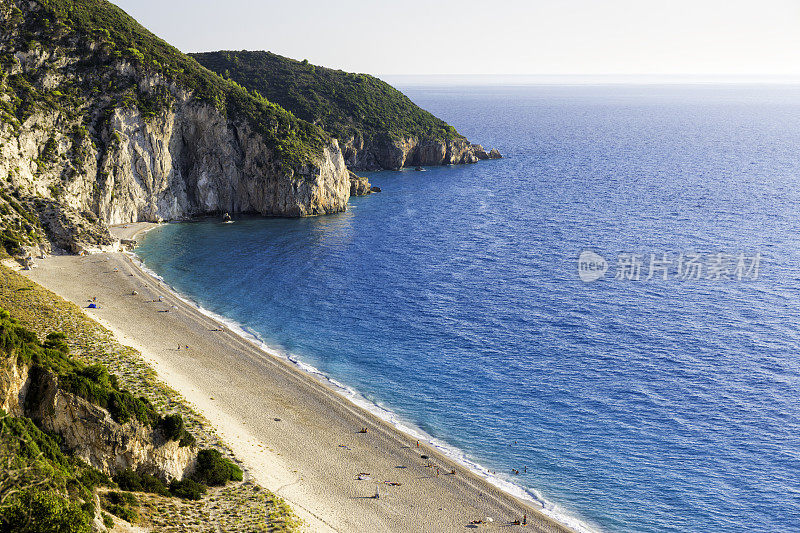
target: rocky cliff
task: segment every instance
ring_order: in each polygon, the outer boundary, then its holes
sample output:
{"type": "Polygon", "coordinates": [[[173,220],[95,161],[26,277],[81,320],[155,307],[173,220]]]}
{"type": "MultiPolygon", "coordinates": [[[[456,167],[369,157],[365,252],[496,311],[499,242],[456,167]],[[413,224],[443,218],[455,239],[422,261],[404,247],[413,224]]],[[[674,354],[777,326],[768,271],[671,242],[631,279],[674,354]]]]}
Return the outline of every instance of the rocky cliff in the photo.
{"type": "Polygon", "coordinates": [[[157,430],[134,419],[121,424],[115,421],[108,411],[58,387],[58,376],[49,371],[35,376],[37,380],[31,388],[36,392],[35,401],[26,403],[25,415],[37,422],[42,429],[61,436],[65,445],[73,454],[109,476],[127,469],[169,480],[176,479],[180,480],[194,468],[198,451],[196,446],[181,446],[178,441],[165,439],[157,430]]]}
{"type": "Polygon", "coordinates": [[[329,134],[339,140],[348,167],[354,170],[396,169],[407,166],[473,163],[479,160],[501,158],[497,149],[487,153],[481,146],[471,144],[451,126],[415,104],[399,90],[373,76],[340,71],[288,58],[268,52],[250,51],[220,51],[191,54],[204,66],[276,102],[302,119],[318,125],[329,134]]]}
{"type": "Polygon", "coordinates": [[[0,359],[0,409],[13,416],[24,416],[25,399],[29,385],[29,367],[26,365],[19,365],[8,359],[0,359]]]}
{"type": "Polygon", "coordinates": [[[19,240],[21,245],[48,245],[37,233],[37,217],[55,245],[73,250],[113,244],[104,225],[137,221],[175,220],[222,212],[286,216],[318,215],[345,211],[351,183],[338,143],[317,127],[297,119],[283,109],[210,72],[142,28],[115,6],[101,0],[86,0],[81,2],[8,0],[0,4],[0,176],[5,196],[0,205],[10,216],[4,217],[4,240],[19,240]]]}
{"type": "MultiPolygon", "coordinates": [[[[292,168],[286,168],[259,136],[243,123],[231,123],[209,104],[196,104],[188,95],[181,95],[170,110],[153,120],[144,120],[137,109],[115,109],[110,118],[110,126],[118,139],[113,151],[103,159],[99,172],[104,179],[105,187],[96,204],[99,217],[110,225],[137,220],[173,220],[223,211],[233,213],[256,213],[261,215],[302,216],[326,214],[345,210],[349,192],[349,177],[336,140],[332,140],[312,162],[292,168]]],[[[87,194],[85,187],[77,185],[73,197],[87,194]]]]}
{"type": "Polygon", "coordinates": [[[14,357],[0,356],[0,408],[14,416],[25,416],[35,421],[40,428],[50,433],[60,435],[64,444],[73,454],[104,473],[111,475],[126,469],[149,474],[166,480],[181,479],[194,468],[198,451],[196,445],[182,446],[178,441],[166,439],[159,430],[133,419],[121,424],[114,420],[108,411],[60,388],[58,378],[53,372],[32,370],[29,365],[16,362],[14,357]]]}
{"type": "Polygon", "coordinates": [[[475,163],[481,160],[502,158],[498,150],[492,149],[488,154],[481,145],[475,145],[462,138],[448,139],[422,138],[412,136],[399,139],[382,138],[366,142],[360,138],[349,138],[343,145],[344,156],[348,167],[358,169],[371,170],[388,169],[395,170],[410,166],[432,166],[452,164],[464,164],[475,163]]]}
{"type": "Polygon", "coordinates": [[[350,196],[363,196],[367,195],[371,193],[371,185],[366,177],[357,176],[354,172],[350,171],[350,196]]]}

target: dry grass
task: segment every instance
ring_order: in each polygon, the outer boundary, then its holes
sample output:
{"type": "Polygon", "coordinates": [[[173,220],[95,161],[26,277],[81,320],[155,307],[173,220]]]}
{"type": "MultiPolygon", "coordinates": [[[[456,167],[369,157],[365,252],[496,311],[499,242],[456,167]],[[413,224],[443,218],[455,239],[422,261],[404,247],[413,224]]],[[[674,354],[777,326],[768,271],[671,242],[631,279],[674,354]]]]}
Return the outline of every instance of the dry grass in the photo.
{"type": "Polygon", "coordinates": [[[148,494],[136,494],[140,502],[139,512],[140,518],[138,525],[151,528],[155,531],[174,532],[183,531],[222,532],[233,531],[264,532],[293,531],[299,524],[297,519],[286,504],[273,494],[250,482],[243,482],[210,491],[206,497],[198,501],[188,501],[148,494]]]}

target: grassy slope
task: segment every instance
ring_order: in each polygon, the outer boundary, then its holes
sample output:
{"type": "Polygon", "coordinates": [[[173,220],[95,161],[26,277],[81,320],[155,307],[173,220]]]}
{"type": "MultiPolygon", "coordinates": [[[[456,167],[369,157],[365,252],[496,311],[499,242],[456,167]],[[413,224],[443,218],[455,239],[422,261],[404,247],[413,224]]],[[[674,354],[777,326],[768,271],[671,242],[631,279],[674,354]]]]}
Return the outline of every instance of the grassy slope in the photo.
{"type": "MultiPolygon", "coordinates": [[[[0,307],[8,310],[18,320],[17,324],[31,330],[42,338],[55,331],[63,332],[67,343],[77,359],[86,367],[102,364],[117,375],[120,387],[130,390],[163,412],[180,413],[201,447],[220,449],[232,457],[206,420],[191,409],[179,394],[158,380],[155,373],[142,359],[139,353],[118,343],[110,332],[85,315],[79,308],[4,266],[0,266],[0,307]]],[[[215,525],[224,531],[295,531],[300,523],[283,500],[250,481],[218,487],[211,487],[206,497],[196,501],[166,497],[156,494],[136,493],[139,503],[137,524],[157,530],[205,531],[215,525]]],[[[0,441],[0,450],[5,449],[0,441]]]]}
{"type": "MultiPolygon", "coordinates": [[[[95,511],[94,492],[96,486],[110,484],[108,477],[74,457],[63,453],[58,438],[41,431],[29,418],[9,416],[0,409],[0,462],[3,466],[0,475],[0,529],[11,531],[61,531],[88,532],[95,511]]],[[[59,372],[69,365],[65,360],[67,348],[61,337],[52,334],[46,343],[39,343],[36,334],[23,327],[4,310],[0,309],[0,366],[11,367],[19,360],[41,368],[42,364],[59,372]]],[[[32,397],[30,389],[25,402],[32,397]]]]}
{"type": "Polygon", "coordinates": [[[0,458],[3,468],[0,478],[0,529],[11,531],[54,531],[89,532],[91,520],[94,514],[93,492],[97,486],[110,484],[110,480],[106,476],[77,459],[62,452],[56,439],[40,430],[27,418],[11,417],[0,411],[0,458]]]}
{"type": "Polygon", "coordinates": [[[402,93],[390,85],[370,75],[349,73],[309,64],[307,61],[298,61],[267,52],[221,51],[195,54],[190,54],[202,65],[282,106],[304,120],[320,125],[330,135],[344,141],[361,136],[366,141],[388,138],[394,139],[411,136],[439,139],[461,138],[454,128],[416,105],[402,93]]]}

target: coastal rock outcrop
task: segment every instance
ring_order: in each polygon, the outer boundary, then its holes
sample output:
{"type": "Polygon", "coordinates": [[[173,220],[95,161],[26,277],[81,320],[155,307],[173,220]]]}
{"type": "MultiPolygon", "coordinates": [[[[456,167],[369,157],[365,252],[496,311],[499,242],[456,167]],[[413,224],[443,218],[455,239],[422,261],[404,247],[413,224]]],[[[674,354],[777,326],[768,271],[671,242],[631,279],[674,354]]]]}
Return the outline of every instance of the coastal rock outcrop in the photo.
{"type": "Polygon", "coordinates": [[[364,170],[397,169],[412,166],[432,166],[452,164],[464,164],[475,163],[483,159],[497,159],[502,157],[497,149],[493,149],[487,154],[482,145],[474,145],[464,138],[443,139],[422,139],[415,136],[399,139],[384,139],[366,143],[360,138],[350,138],[342,145],[346,164],[350,168],[364,170]]]}
{"type": "Polygon", "coordinates": [[[487,153],[481,144],[472,145],[472,150],[476,157],[480,160],[494,159],[498,159],[502,158],[501,154],[497,149],[493,148],[487,153]]]}
{"type": "Polygon", "coordinates": [[[134,419],[121,424],[115,421],[107,410],[71,393],[59,388],[58,378],[54,373],[15,362],[15,357],[0,357],[0,409],[13,416],[26,416],[36,421],[43,430],[60,435],[64,443],[75,455],[94,467],[110,475],[126,469],[149,474],[165,480],[181,479],[194,469],[198,450],[195,445],[183,446],[177,441],[164,438],[158,429],[145,425],[134,419]]]}
{"type": "Polygon", "coordinates": [[[350,171],[350,196],[362,196],[367,195],[371,193],[371,185],[367,178],[358,176],[354,173],[350,171]]]}
{"type": "Polygon", "coordinates": [[[62,436],[65,445],[77,456],[96,468],[110,475],[128,469],[166,479],[181,479],[194,468],[198,450],[195,446],[180,446],[179,441],[162,439],[158,431],[133,419],[121,424],[114,421],[108,411],[58,387],[58,377],[51,372],[41,372],[32,388],[36,396],[27,402],[26,415],[39,423],[43,430],[62,436]]]}
{"type": "MultiPolygon", "coordinates": [[[[180,220],[223,212],[298,217],[345,211],[352,184],[338,143],[313,125],[304,123],[281,109],[210,73],[176,50],[163,53],[160,61],[147,61],[136,48],[114,49],[122,44],[109,38],[107,28],[84,29],[68,18],[56,22],[46,3],[17,0],[0,7],[0,178],[4,178],[3,193],[18,205],[27,219],[16,221],[2,217],[3,224],[22,245],[36,244],[37,218],[52,244],[72,252],[113,245],[106,225],[142,221],[180,220]],[[182,74],[177,65],[194,70],[182,74]]],[[[118,16],[108,4],[109,17],[118,16]]],[[[167,43],[151,43],[155,50],[167,43]]]]}

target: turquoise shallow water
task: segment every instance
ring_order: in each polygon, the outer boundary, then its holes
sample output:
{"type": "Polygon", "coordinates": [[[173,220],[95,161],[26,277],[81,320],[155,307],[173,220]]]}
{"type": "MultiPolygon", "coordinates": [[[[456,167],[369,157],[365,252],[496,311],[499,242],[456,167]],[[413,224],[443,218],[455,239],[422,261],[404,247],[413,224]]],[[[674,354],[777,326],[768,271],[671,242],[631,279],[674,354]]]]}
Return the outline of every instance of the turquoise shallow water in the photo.
{"type": "Polygon", "coordinates": [[[242,219],[231,225],[212,222],[167,225],[150,233],[137,251],[149,268],[204,307],[237,322],[280,351],[313,366],[541,498],[598,529],[613,531],[800,531],[800,287],[800,90],[795,87],[605,87],[490,87],[406,88],[417,103],[452,123],[470,139],[501,150],[506,159],[472,165],[369,174],[382,193],[352,200],[348,213],[314,219],[242,219]],[[716,253],[732,254],[729,280],[678,278],[674,263],[668,279],[646,279],[651,252],[672,260],[697,251],[706,270],[716,253]],[[577,256],[587,248],[608,258],[610,269],[603,280],[584,284],[577,275],[577,256]],[[642,256],[641,280],[614,280],[619,257],[633,252],[642,256]],[[760,272],[735,279],[735,256],[761,254],[760,272]]]}

